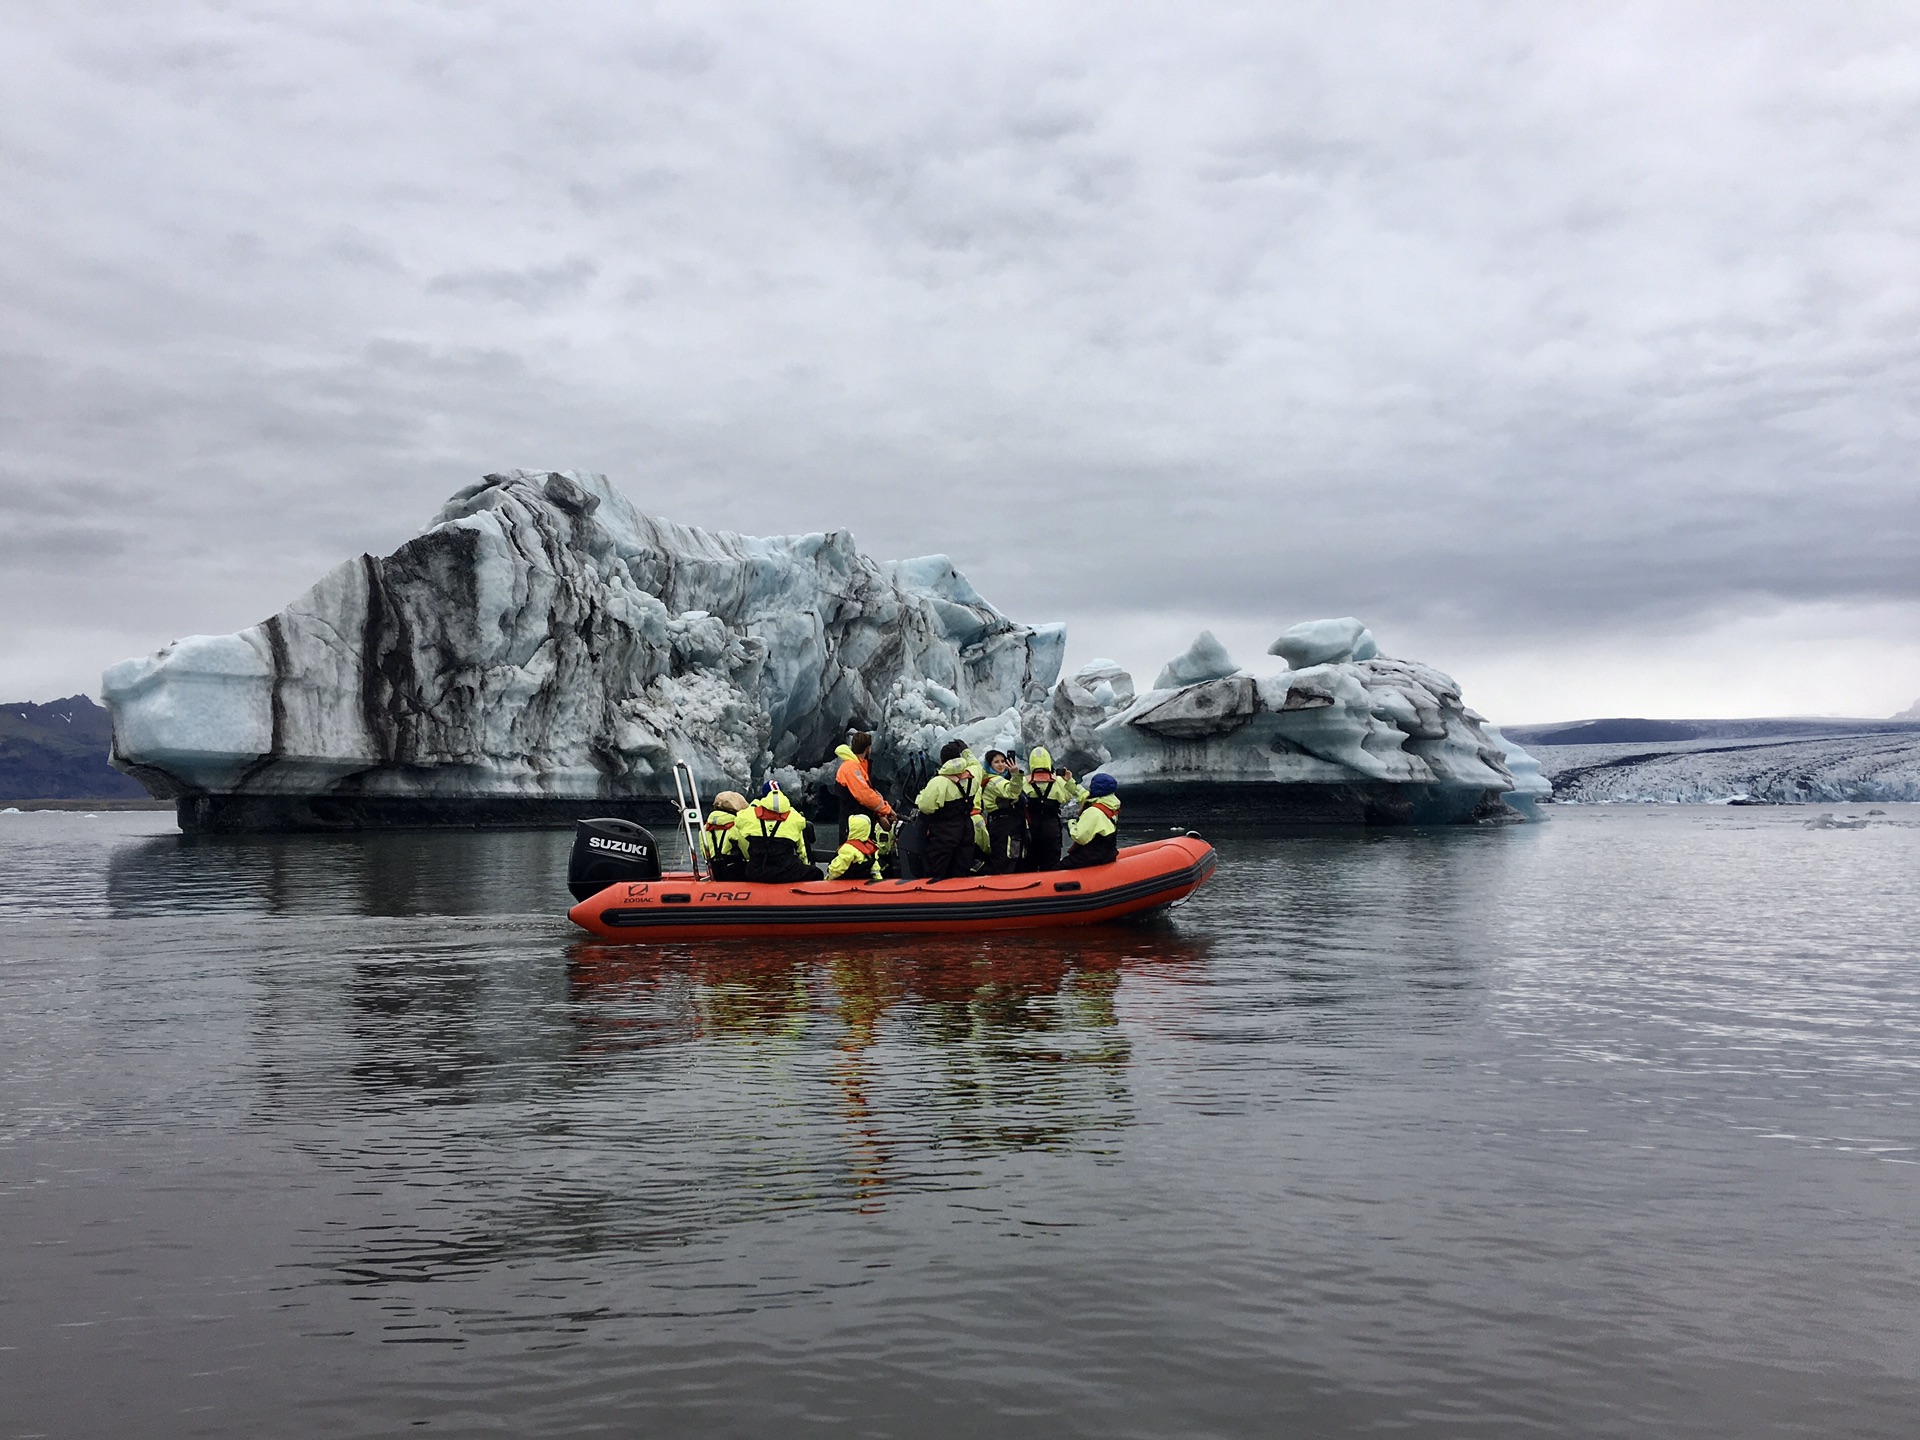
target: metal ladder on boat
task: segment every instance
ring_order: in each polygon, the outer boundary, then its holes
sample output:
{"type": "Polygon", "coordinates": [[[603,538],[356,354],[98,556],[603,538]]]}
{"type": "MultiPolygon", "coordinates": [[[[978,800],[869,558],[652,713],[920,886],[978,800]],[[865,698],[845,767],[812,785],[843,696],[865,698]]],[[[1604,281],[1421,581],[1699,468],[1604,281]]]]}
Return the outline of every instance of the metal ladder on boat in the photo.
{"type": "Polygon", "coordinates": [[[703,879],[700,837],[704,821],[696,780],[689,764],[683,760],[675,759],[672,768],[681,826],[689,850],[691,869],[696,880],[703,879]]]}

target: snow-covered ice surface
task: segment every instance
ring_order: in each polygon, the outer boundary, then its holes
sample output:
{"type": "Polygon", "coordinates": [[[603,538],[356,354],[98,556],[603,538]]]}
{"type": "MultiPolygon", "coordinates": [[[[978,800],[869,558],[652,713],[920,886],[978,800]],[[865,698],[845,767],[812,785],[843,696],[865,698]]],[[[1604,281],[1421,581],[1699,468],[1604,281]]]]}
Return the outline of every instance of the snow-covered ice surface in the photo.
{"type": "Polygon", "coordinates": [[[333,803],[642,800],[672,796],[671,760],[688,759],[703,789],[742,788],[770,774],[798,789],[827,782],[833,749],[851,726],[874,731],[877,782],[906,783],[949,736],[1008,751],[1044,744],[1082,775],[1102,767],[1139,795],[1210,785],[1290,794],[1323,818],[1462,819],[1494,812],[1509,793],[1521,808],[1546,787],[1526,755],[1466,706],[1455,681],[1428,666],[1384,657],[1358,619],[1306,622],[1274,644],[1299,667],[1263,678],[1242,673],[1206,631],[1144,692],[1110,659],[1061,680],[1065,627],[1015,623],[982,598],[944,555],[884,563],[861,555],[848,531],[764,539],[705,531],[646,516],[596,473],[508,471],[456,493],[430,527],[387,557],[346,561],[276,616],[234,635],[189,637],[108,670],[102,686],[114,719],[115,762],[161,797],[322,797],[333,803]]]}
{"type": "Polygon", "coordinates": [[[1709,803],[1740,799],[1772,803],[1863,803],[1875,801],[1920,801],[1920,732],[1904,732],[1770,739],[1745,743],[1713,738],[1666,744],[1634,743],[1537,747],[1534,751],[1558,801],[1592,803],[1709,803]]]}

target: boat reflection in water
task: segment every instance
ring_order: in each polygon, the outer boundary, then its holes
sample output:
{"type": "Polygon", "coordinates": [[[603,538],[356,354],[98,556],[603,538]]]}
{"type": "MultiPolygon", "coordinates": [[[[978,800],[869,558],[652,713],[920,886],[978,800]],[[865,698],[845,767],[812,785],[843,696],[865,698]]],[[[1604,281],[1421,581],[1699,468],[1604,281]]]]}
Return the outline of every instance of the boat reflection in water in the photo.
{"type": "Polygon", "coordinates": [[[410,1224],[328,1242],[324,1265],[358,1278],[456,1273],[499,1257],[667,1246],[778,1210],[877,1206],[884,1197],[971,1188],[990,1157],[1103,1148],[1136,1117],[1130,1072],[1140,1017],[1121,1023],[1129,983],[1145,983],[1163,1001],[1209,961],[1210,931],[1183,918],[997,935],[705,941],[653,946],[612,946],[585,938],[565,918],[565,832],[444,832],[366,836],[146,837],[116,843],[90,882],[117,919],[139,923],[108,933],[106,949],[139,958],[162,932],[191,948],[174,983],[199,1011],[221,1017],[256,1081],[247,1113],[320,1168],[399,1199],[427,1188],[445,1205],[430,1233],[410,1224]]]}
{"type": "MultiPolygon", "coordinates": [[[[901,1184],[920,1189],[927,1147],[956,1147],[977,1152],[1057,1147],[1131,1122],[1132,1109],[1126,1074],[1132,1048],[1114,1008],[1123,973],[1149,969],[1168,979],[1205,962],[1208,942],[1166,921],[990,937],[926,937],[907,945],[884,938],[648,949],[583,942],[570,947],[570,1012],[583,1033],[582,1050],[604,1054],[672,1045],[737,1047],[777,1068],[781,1054],[829,1064],[804,1065],[814,1086],[832,1086],[844,1128],[854,1197],[866,1208],[901,1184]]],[[[782,1102],[818,1112],[818,1101],[787,1093],[782,1102]]]]}

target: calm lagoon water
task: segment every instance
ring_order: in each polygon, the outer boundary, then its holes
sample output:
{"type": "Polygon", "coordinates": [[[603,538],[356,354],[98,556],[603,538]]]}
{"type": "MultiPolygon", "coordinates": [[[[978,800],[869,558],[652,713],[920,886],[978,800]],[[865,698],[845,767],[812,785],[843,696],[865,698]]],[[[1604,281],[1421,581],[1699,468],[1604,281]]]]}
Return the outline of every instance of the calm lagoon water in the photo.
{"type": "Polygon", "coordinates": [[[1222,834],[1216,881],[1169,921],[1058,938],[733,944],[649,950],[588,944],[564,921],[564,833],[186,841],[163,815],[0,815],[0,1433],[7,1435],[1304,1435],[1913,1436],[1920,1407],[1920,807],[1888,806],[1863,829],[1807,829],[1815,810],[1561,809],[1547,825],[1433,833],[1222,834]]]}

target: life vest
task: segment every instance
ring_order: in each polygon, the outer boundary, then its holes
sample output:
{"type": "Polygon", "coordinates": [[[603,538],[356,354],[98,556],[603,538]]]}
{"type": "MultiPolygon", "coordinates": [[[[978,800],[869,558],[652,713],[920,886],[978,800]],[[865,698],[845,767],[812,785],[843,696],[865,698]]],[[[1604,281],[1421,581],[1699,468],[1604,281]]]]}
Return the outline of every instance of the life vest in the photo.
{"type": "MultiPolygon", "coordinates": [[[[1117,827],[1083,841],[1076,840],[1062,862],[1066,869],[1111,863],[1117,859],[1117,827]]],[[[1098,798],[1089,798],[1084,803],[1083,815],[1087,809],[1096,811],[1106,818],[1111,827],[1115,826],[1119,805],[1117,798],[1109,804],[1098,798]]]]}
{"type": "Polygon", "coordinates": [[[971,772],[963,770],[955,774],[945,776],[955,787],[959,793],[928,816],[929,823],[956,826],[969,825],[974,808],[971,772]]]}
{"type": "Polygon", "coordinates": [[[800,819],[797,812],[790,809],[786,811],[769,810],[757,803],[747,812],[742,812],[736,823],[739,829],[740,844],[750,856],[755,849],[765,847],[754,842],[768,842],[792,848],[798,855],[798,844],[794,836],[779,833],[788,823],[800,819]]]}
{"type": "Polygon", "coordinates": [[[981,807],[990,817],[1001,817],[1019,814],[1023,803],[1022,787],[1015,786],[1013,795],[1009,796],[992,788],[992,780],[1012,780],[1011,775],[993,775],[986,786],[982,786],[981,807]]]}
{"type": "Polygon", "coordinates": [[[1054,772],[1035,770],[1030,776],[1025,789],[1025,796],[1030,812],[1044,818],[1058,819],[1063,802],[1061,798],[1053,794],[1054,772]]]}
{"type": "Polygon", "coordinates": [[[879,879],[879,871],[873,860],[878,850],[874,842],[850,839],[843,842],[840,852],[829,869],[829,878],[847,878],[862,872],[869,878],[879,879]],[[857,862],[848,862],[838,877],[832,874],[833,868],[839,868],[844,852],[849,849],[853,850],[860,858],[857,862]]]}
{"type": "MultiPolygon", "coordinates": [[[[756,803],[752,816],[759,824],[759,834],[748,836],[745,878],[749,880],[782,882],[803,878],[807,872],[806,862],[802,859],[800,842],[792,836],[779,833],[789,822],[801,819],[794,811],[769,811],[756,803]]],[[[809,872],[816,877],[819,872],[809,872]]]]}

